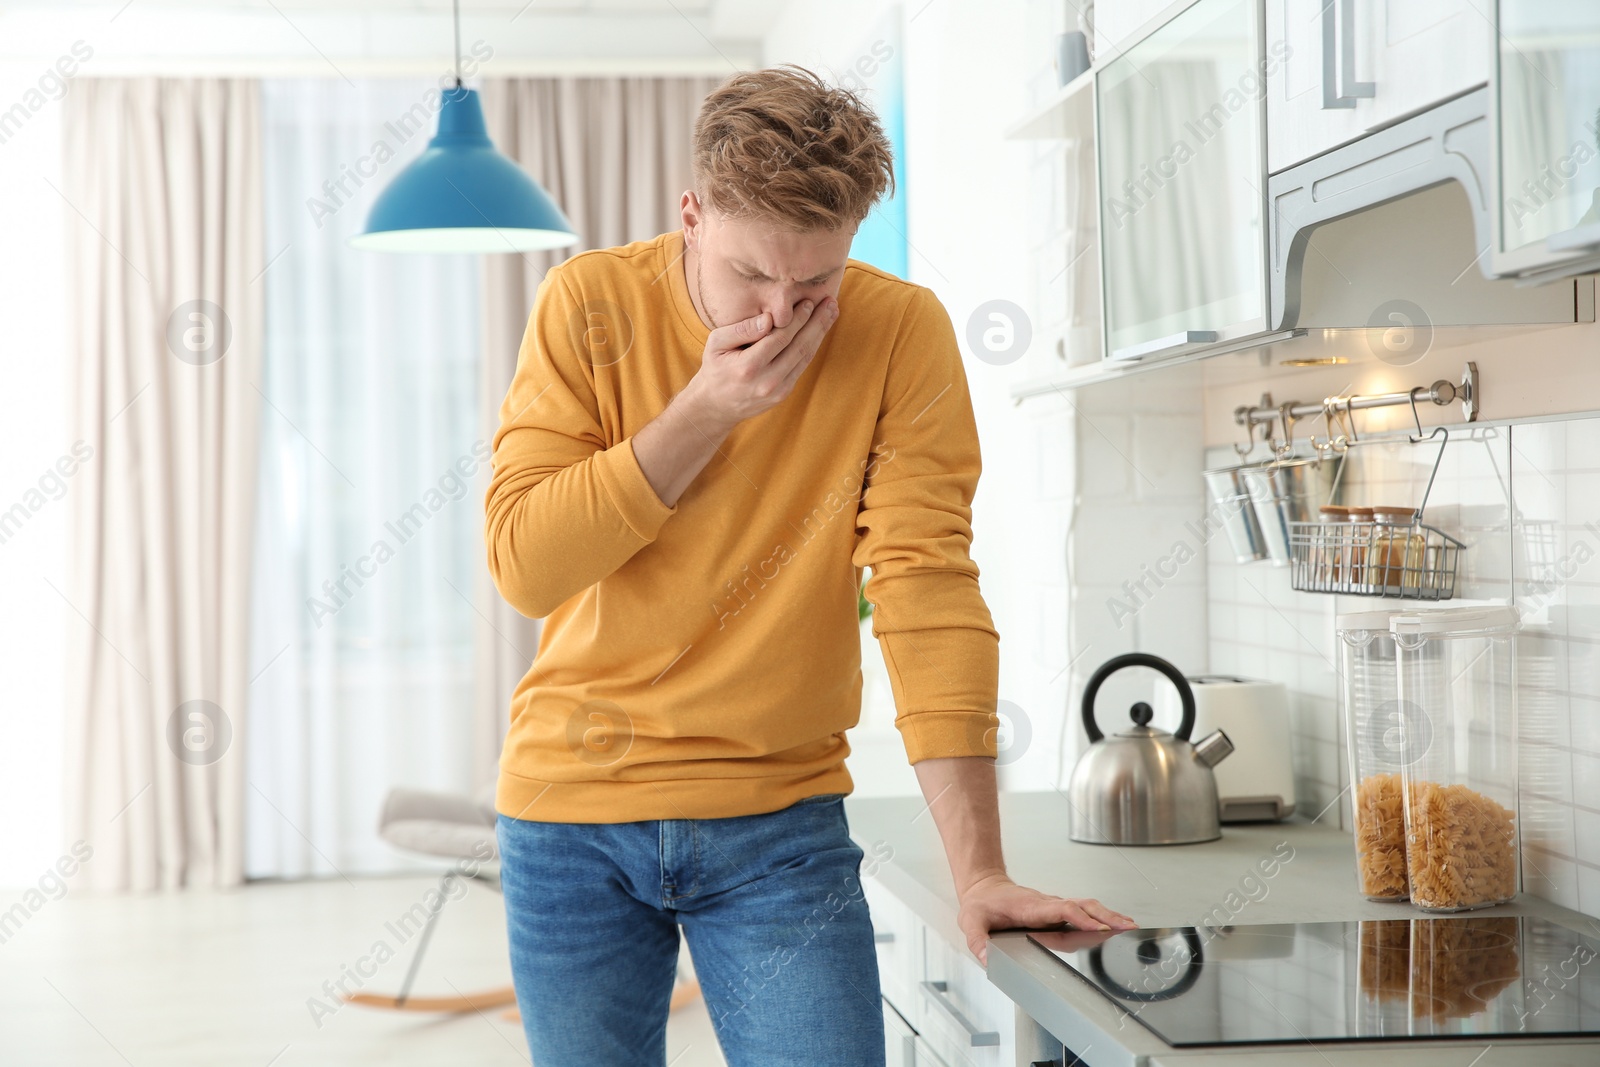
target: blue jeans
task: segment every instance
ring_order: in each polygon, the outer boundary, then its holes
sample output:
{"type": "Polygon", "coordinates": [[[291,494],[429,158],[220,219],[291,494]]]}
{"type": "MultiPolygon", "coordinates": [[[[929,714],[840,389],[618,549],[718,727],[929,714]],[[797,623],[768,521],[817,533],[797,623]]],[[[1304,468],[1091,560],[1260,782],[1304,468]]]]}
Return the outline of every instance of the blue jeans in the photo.
{"type": "Polygon", "coordinates": [[[850,838],[841,794],[822,794],[772,813],[713,819],[670,819],[607,824],[550,823],[498,817],[497,830],[513,977],[534,1067],[630,1067],[666,1064],[666,1025],[682,928],[719,1043],[730,1067],[882,1067],[885,1061],[884,1027],[872,926],[858,873],[864,853],[850,838]]]}

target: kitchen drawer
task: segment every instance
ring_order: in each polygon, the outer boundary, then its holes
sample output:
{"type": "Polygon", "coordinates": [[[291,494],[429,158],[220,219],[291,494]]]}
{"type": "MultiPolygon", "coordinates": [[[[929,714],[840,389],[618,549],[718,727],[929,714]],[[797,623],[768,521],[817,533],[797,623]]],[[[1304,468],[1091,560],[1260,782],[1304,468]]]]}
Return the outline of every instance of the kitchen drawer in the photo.
{"type": "Polygon", "coordinates": [[[953,1067],[997,1067],[1013,1063],[1016,1041],[1016,1006],[989,981],[982,967],[962,948],[952,945],[924,924],[924,980],[919,984],[920,1014],[913,1023],[936,1052],[953,1067]]]}
{"type": "Polygon", "coordinates": [[[914,1062],[917,1067],[957,1067],[938,1054],[926,1038],[921,1035],[916,1035],[913,1042],[914,1052],[914,1062]]]}
{"type": "Polygon", "coordinates": [[[918,1035],[889,1000],[883,999],[882,1005],[885,1027],[885,1067],[914,1067],[916,1060],[915,1044],[918,1035]]]}
{"type": "Polygon", "coordinates": [[[921,925],[908,906],[871,878],[863,878],[862,883],[873,925],[882,994],[914,1028],[919,1024],[920,996],[917,984],[923,974],[921,925]]]}

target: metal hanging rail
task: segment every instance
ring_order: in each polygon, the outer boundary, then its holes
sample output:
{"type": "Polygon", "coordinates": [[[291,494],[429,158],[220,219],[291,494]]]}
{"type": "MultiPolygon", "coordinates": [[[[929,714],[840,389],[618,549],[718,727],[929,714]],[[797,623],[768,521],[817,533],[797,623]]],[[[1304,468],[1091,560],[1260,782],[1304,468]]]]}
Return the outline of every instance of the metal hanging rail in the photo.
{"type": "Polygon", "coordinates": [[[1476,363],[1467,362],[1460,385],[1443,379],[1405,391],[1363,396],[1333,396],[1309,405],[1294,401],[1276,405],[1264,394],[1259,405],[1237,407],[1234,421],[1246,429],[1247,441],[1233,446],[1243,461],[1255,450],[1257,426],[1264,426],[1263,441],[1273,456],[1259,465],[1241,467],[1255,511],[1264,528],[1272,521],[1286,537],[1292,587],[1301,591],[1446,601],[1454,596],[1462,541],[1421,521],[1450,435],[1445,425],[1424,430],[1418,406],[1424,401],[1440,407],[1460,400],[1465,422],[1476,422],[1481,395],[1476,363]],[[1352,517],[1330,522],[1325,510],[1319,519],[1304,491],[1295,489],[1288,471],[1320,470],[1327,460],[1337,464],[1327,499],[1330,505],[1344,471],[1343,453],[1364,442],[1357,439],[1354,412],[1392,406],[1409,406],[1415,432],[1407,436],[1413,444],[1436,438],[1442,441],[1420,503],[1406,522],[1398,522],[1391,513],[1379,520],[1367,511],[1365,521],[1352,517]],[[1317,417],[1326,422],[1326,437],[1319,441],[1314,432],[1307,440],[1315,459],[1294,459],[1296,422],[1317,417]],[[1282,441],[1275,440],[1273,423],[1281,423],[1282,441]]]}
{"type": "MultiPolygon", "coordinates": [[[[1478,373],[1475,362],[1467,362],[1460,384],[1441,379],[1428,386],[1418,386],[1408,391],[1364,396],[1332,397],[1316,403],[1291,402],[1273,406],[1270,394],[1264,395],[1259,406],[1241,406],[1234,411],[1235,423],[1252,428],[1285,419],[1291,424],[1296,421],[1335,413],[1403,405],[1414,405],[1425,400],[1437,406],[1444,406],[1460,400],[1466,422],[1476,421],[1480,402],[1478,373]]],[[[1290,426],[1284,426],[1285,438],[1290,436],[1290,426]]]]}

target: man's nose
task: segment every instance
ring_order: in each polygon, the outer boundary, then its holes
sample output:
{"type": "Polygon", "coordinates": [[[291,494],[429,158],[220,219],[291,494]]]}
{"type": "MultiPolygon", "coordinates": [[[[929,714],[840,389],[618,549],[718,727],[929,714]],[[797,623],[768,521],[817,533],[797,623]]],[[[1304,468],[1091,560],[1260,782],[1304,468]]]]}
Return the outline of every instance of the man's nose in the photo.
{"type": "Polygon", "coordinates": [[[788,326],[797,313],[799,304],[806,298],[797,291],[785,293],[775,298],[774,304],[766,309],[772,314],[774,329],[781,329],[788,326]]]}

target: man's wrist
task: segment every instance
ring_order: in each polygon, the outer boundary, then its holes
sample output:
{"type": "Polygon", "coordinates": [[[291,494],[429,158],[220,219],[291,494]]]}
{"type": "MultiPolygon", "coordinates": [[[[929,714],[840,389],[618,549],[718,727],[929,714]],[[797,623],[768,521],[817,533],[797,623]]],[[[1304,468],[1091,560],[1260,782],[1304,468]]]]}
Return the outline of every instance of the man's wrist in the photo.
{"type": "Polygon", "coordinates": [[[697,379],[692,379],[669,403],[669,408],[702,434],[715,443],[720,443],[732,430],[734,426],[718,418],[702,403],[696,384],[697,379]]]}
{"type": "Polygon", "coordinates": [[[958,901],[963,900],[975,890],[995,885],[1002,885],[1011,884],[1012,880],[1004,867],[987,867],[973,872],[966,877],[964,886],[958,886],[958,901]]]}

